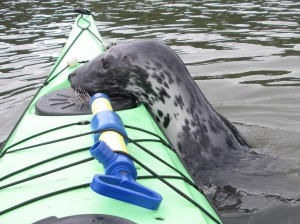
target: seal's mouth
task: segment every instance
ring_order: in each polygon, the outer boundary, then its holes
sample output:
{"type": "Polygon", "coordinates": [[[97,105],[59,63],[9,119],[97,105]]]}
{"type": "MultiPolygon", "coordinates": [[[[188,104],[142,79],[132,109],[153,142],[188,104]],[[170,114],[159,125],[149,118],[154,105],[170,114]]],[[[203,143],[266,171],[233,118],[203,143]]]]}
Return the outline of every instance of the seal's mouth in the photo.
{"type": "Polygon", "coordinates": [[[74,98],[81,102],[88,101],[91,97],[87,90],[81,86],[78,82],[78,80],[75,76],[75,73],[71,73],[68,78],[69,82],[71,86],[72,92],[72,96],[73,94],[74,98]]]}
{"type": "Polygon", "coordinates": [[[88,92],[79,86],[73,86],[71,87],[72,89],[73,95],[77,100],[82,102],[89,101],[91,97],[88,92]]]}

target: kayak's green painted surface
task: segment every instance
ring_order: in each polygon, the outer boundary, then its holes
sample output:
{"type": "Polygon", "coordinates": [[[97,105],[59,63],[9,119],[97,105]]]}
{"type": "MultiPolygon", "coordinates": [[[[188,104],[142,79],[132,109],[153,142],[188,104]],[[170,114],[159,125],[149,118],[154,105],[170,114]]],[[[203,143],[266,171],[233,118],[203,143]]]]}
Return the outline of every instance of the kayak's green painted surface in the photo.
{"type": "MultiPolygon", "coordinates": [[[[122,217],[138,223],[198,223],[215,223],[198,208],[171,189],[156,178],[139,179],[138,182],[162,195],[164,199],[159,209],[155,211],[150,210],[98,195],[88,187],[84,187],[59,194],[36,201],[4,213],[0,217],[0,223],[6,224],[25,223],[31,223],[52,216],[63,217],[81,214],[107,214],[122,217]]],[[[70,187],[90,183],[94,175],[104,172],[101,164],[93,160],[7,188],[1,189],[4,185],[79,161],[90,157],[88,149],[93,145],[93,136],[89,135],[63,141],[7,154],[0,159],[0,178],[10,173],[43,160],[82,148],[88,148],[82,151],[41,165],[0,181],[0,213],[5,210],[21,203],[37,197],[43,195],[70,187]]],[[[91,120],[92,115],[69,116],[39,116],[35,114],[35,102],[44,94],[63,88],[68,87],[67,76],[73,69],[68,68],[38,92],[2,150],[23,139],[42,132],[52,128],[84,120],[91,120]]],[[[68,41],[48,79],[53,77],[67,65],[67,60],[73,56],[77,57],[79,61],[88,60],[104,51],[102,41],[91,16],[78,16],[68,41]],[[86,30],[83,32],[78,26],[89,27],[90,32],[86,30]]],[[[118,112],[124,124],[142,128],[159,135],[166,139],[144,106],[140,105],[136,108],[118,112]]],[[[24,147],[91,131],[90,125],[75,125],[50,132],[10,148],[9,151],[24,147]]],[[[178,173],[147,154],[130,142],[128,148],[130,154],[137,158],[160,175],[180,176],[178,173]]],[[[141,142],[140,144],[188,176],[188,174],[175,153],[159,142],[141,142]]],[[[202,206],[212,215],[219,220],[217,215],[205,197],[193,187],[181,179],[165,179],[170,183],[175,186],[202,206]]],[[[127,128],[126,131],[131,139],[157,139],[149,134],[127,128]]],[[[141,168],[137,166],[138,176],[151,175],[141,168]]]]}

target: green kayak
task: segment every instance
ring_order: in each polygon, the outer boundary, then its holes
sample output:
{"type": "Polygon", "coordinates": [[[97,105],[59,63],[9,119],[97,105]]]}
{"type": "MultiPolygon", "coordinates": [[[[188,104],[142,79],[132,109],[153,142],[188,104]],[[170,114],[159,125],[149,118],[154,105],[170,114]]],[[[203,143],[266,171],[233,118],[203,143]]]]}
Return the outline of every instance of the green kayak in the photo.
{"type": "Polygon", "coordinates": [[[109,115],[117,119],[122,130],[116,130],[110,126],[106,130],[101,126],[101,132],[97,128],[91,128],[91,121],[95,119],[88,102],[76,100],[68,82],[68,75],[81,65],[105,51],[103,41],[94,23],[92,14],[87,10],[77,10],[79,14],[67,41],[61,53],[47,79],[29,105],[0,151],[0,224],[21,224],[34,223],[39,224],[72,223],[76,224],[91,223],[117,223],[121,224],[140,223],[175,223],[204,224],[223,223],[221,219],[201,190],[195,185],[193,180],[144,105],[140,104],[129,98],[123,99],[112,97],[107,99],[116,113],[108,109],[109,115]],[[107,167],[91,152],[104,141],[94,141],[94,136],[107,131],[116,132],[124,138],[128,152],[107,152],[115,158],[125,158],[137,175],[112,176],[107,167]],[[95,180],[99,182],[94,185],[95,180]]]}

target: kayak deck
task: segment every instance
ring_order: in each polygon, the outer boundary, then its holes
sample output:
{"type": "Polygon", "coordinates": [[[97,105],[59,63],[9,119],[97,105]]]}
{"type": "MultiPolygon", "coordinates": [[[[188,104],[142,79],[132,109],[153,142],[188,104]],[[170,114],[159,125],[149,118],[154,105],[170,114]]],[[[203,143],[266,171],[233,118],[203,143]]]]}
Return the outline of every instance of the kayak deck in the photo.
{"type": "MultiPolygon", "coordinates": [[[[112,214],[132,220],[138,223],[154,223],[159,219],[172,223],[181,223],[198,213],[198,219],[188,223],[199,223],[200,217],[204,218],[201,211],[168,187],[153,177],[146,171],[137,166],[138,176],[148,176],[149,179],[138,179],[138,182],[162,194],[164,199],[160,208],[155,212],[119,201],[97,195],[88,187],[95,173],[104,173],[102,166],[97,161],[93,159],[78,165],[1,190],[0,194],[5,203],[1,203],[0,211],[41,195],[84,184],[83,187],[65,192],[61,203],[58,194],[28,205],[1,216],[2,223],[8,223],[14,217],[20,217],[28,223],[47,217],[51,214],[61,217],[70,215],[94,213],[112,214]],[[38,210],[35,218],[31,213],[38,210]],[[153,222],[148,218],[151,213],[153,222]],[[174,212],[180,210],[180,213],[174,212]]],[[[84,150],[44,164],[16,175],[1,182],[1,186],[25,178],[90,158],[88,150],[93,143],[92,135],[45,145],[7,154],[1,159],[1,167],[7,167],[0,171],[1,177],[7,174],[7,169],[11,172],[61,154],[82,149],[84,150]]],[[[52,127],[57,127],[62,124],[69,124],[91,119],[91,115],[59,117],[55,116],[48,117],[31,115],[24,118],[18,129],[29,135],[34,135],[45,131],[52,127]],[[30,129],[35,126],[35,130],[30,129]]],[[[163,137],[144,106],[140,106],[133,109],[118,112],[125,125],[137,126],[142,123],[144,128],[148,131],[159,134],[163,137]]],[[[74,125],[60,129],[35,138],[27,142],[22,143],[13,149],[17,149],[65,137],[90,132],[90,125],[74,125]]],[[[146,166],[150,167],[161,176],[170,176],[181,177],[178,173],[160,162],[152,158],[132,143],[128,143],[128,148],[131,155],[141,159],[146,166]]],[[[170,164],[180,164],[177,155],[160,142],[145,142],[139,143],[170,164]]],[[[190,197],[195,199],[202,206],[207,203],[205,198],[192,186],[181,179],[166,178],[168,182],[182,190],[188,189],[190,197]]],[[[126,128],[129,136],[133,139],[158,139],[146,133],[126,128]]],[[[183,167],[177,166],[180,171],[188,175],[183,167]]],[[[22,139],[16,139],[13,143],[22,139]]]]}
{"type": "Polygon", "coordinates": [[[103,43],[94,23],[91,15],[79,15],[67,43],[46,82],[44,87],[40,89],[23,115],[1,151],[0,164],[0,223],[32,223],[51,216],[62,217],[85,214],[106,214],[124,218],[137,223],[187,223],[218,223],[212,219],[222,222],[203,194],[192,184],[192,180],[176,154],[168,146],[167,140],[143,104],[131,109],[123,110],[117,112],[122,119],[129,137],[133,140],[128,143],[128,152],[133,156],[160,176],[155,177],[135,162],[138,173],[138,182],[162,195],[163,201],[158,210],[154,211],[95,194],[89,186],[94,175],[104,173],[102,165],[92,158],[89,153],[89,149],[93,144],[93,138],[89,122],[92,118],[92,114],[67,116],[41,116],[37,115],[35,106],[39,99],[49,93],[69,87],[67,80],[68,75],[77,67],[66,67],[68,59],[74,55],[80,61],[90,60],[104,50],[103,43]],[[153,154],[165,161],[169,166],[145,152],[143,148],[147,149],[153,154]],[[172,186],[176,186],[177,192],[162,182],[161,177],[172,186]],[[133,128],[142,126],[145,131],[133,128]]]}

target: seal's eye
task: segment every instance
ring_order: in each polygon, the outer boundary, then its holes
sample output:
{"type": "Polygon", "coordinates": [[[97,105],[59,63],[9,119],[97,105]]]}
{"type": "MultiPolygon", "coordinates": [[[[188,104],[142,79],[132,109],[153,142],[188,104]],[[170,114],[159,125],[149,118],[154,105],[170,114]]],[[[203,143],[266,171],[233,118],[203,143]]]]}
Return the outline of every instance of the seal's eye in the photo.
{"type": "Polygon", "coordinates": [[[109,61],[104,59],[103,57],[102,60],[102,65],[105,70],[109,68],[109,61]]]}

